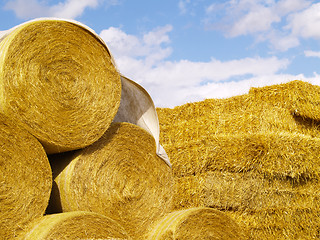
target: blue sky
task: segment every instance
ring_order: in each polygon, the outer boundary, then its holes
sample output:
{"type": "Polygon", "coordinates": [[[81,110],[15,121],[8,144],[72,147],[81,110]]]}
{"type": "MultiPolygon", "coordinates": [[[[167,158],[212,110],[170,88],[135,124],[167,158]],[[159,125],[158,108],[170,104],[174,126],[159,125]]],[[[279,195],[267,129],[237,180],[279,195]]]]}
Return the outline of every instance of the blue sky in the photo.
{"type": "Polygon", "coordinates": [[[121,73],[142,85],[149,92],[157,107],[172,107],[189,102],[198,101],[208,98],[224,98],[248,92],[248,88],[282,83],[297,79],[320,85],[320,5],[319,1],[303,0],[228,0],[222,1],[194,0],[75,0],[3,0],[0,5],[0,31],[6,30],[25,21],[39,17],[59,17],[77,20],[89,26],[103,38],[114,56],[118,68],[121,73]]]}

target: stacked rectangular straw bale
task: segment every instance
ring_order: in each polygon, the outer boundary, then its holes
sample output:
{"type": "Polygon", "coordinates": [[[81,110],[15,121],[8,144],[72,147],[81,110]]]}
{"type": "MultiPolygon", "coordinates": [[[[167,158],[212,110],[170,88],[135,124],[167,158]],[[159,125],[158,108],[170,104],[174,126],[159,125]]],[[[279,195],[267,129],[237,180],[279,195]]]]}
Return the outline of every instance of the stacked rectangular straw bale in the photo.
{"type": "Polygon", "coordinates": [[[320,157],[320,110],[320,87],[301,81],[293,81],[286,84],[275,85],[261,88],[252,88],[248,94],[225,99],[210,99],[200,102],[187,104],[171,109],[161,108],[157,109],[161,128],[161,140],[171,160],[177,187],[174,203],[176,209],[204,206],[216,208],[224,211],[234,218],[240,225],[246,229],[250,239],[313,239],[319,237],[320,227],[320,217],[319,213],[320,199],[319,183],[320,157]]]}

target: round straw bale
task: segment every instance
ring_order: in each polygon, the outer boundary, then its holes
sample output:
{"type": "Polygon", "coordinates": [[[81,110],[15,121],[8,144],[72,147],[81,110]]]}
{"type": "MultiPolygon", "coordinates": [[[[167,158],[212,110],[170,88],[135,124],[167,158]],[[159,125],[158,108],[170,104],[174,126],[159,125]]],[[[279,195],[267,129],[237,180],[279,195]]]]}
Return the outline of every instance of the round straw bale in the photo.
{"type": "Polygon", "coordinates": [[[82,25],[64,20],[54,19],[39,19],[28,22],[16,27],[7,33],[0,43],[0,96],[1,112],[20,123],[42,143],[48,153],[53,153],[82,148],[98,140],[107,129],[112,121],[120,104],[121,92],[121,85],[120,76],[114,65],[113,60],[107,47],[95,33],[82,25]]]}
{"type": "Polygon", "coordinates": [[[160,145],[159,140],[160,131],[159,122],[155,106],[152,99],[146,90],[141,86],[135,82],[123,76],[121,76],[122,89],[121,100],[119,108],[117,113],[114,119],[114,122],[127,122],[135,124],[141,127],[150,133],[154,138],[156,142],[156,154],[160,157],[171,167],[170,161],[163,147],[160,145]]]}
{"type": "Polygon", "coordinates": [[[20,239],[29,240],[45,240],[68,239],[119,239],[117,240],[125,239],[129,239],[129,237],[121,225],[109,218],[100,214],[90,212],[78,211],[63,213],[47,215],[32,221],[19,236],[20,239]]]}
{"type": "Polygon", "coordinates": [[[233,240],[231,239],[238,240],[243,239],[244,235],[238,224],[231,218],[223,212],[210,208],[190,208],[182,210],[171,212],[160,219],[150,228],[146,238],[149,240],[166,240],[170,239],[174,240],[177,239],[181,240],[200,239],[233,240]]]}
{"type": "MultiPolygon", "coordinates": [[[[60,203],[63,211],[75,211],[77,210],[97,212],[111,217],[123,225],[129,234],[137,237],[144,232],[148,224],[161,215],[166,213],[171,210],[173,183],[172,169],[160,158],[156,154],[155,140],[150,134],[143,129],[131,123],[113,123],[100,140],[84,149],[78,151],[70,158],[69,154],[64,154],[65,159],[58,159],[65,163],[67,164],[59,174],[59,170],[55,170],[58,175],[55,180],[59,193],[58,199],[52,201],[55,205],[60,203]]],[[[53,166],[61,161],[52,161],[53,166]]],[[[59,169],[58,165],[52,169],[59,169]]]]}
{"type": "Polygon", "coordinates": [[[46,154],[40,142],[25,130],[19,127],[2,115],[0,115],[0,233],[1,239],[11,239],[15,237],[23,225],[38,217],[43,215],[48,204],[52,185],[52,174],[49,162],[46,154]]]}

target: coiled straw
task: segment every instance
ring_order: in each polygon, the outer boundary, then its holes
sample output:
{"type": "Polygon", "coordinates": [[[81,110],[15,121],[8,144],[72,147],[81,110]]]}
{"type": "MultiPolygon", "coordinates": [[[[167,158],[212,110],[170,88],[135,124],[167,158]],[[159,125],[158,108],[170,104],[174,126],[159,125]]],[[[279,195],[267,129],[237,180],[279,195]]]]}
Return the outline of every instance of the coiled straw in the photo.
{"type": "Polygon", "coordinates": [[[28,240],[45,240],[68,239],[115,239],[119,240],[130,239],[123,228],[115,221],[105,216],[95,213],[78,211],[65,213],[53,214],[44,216],[35,220],[29,224],[22,234],[20,234],[19,239],[28,240]]]}
{"type": "Polygon", "coordinates": [[[52,203],[56,203],[60,202],[63,211],[91,211],[100,213],[112,218],[119,222],[131,236],[137,239],[144,233],[147,226],[157,218],[171,210],[171,205],[173,193],[173,178],[171,169],[156,153],[156,147],[154,138],[145,130],[131,123],[113,123],[101,139],[83,150],[76,151],[74,155],[64,154],[60,159],[57,155],[52,162],[55,179],[58,190],[53,192],[54,195],[52,203]]]}
{"type": "Polygon", "coordinates": [[[0,239],[11,239],[15,237],[25,225],[34,219],[43,215],[48,204],[52,185],[52,174],[49,162],[45,152],[39,141],[23,129],[17,126],[4,116],[0,114],[0,239]]]}
{"type": "Polygon", "coordinates": [[[0,111],[19,123],[41,141],[48,153],[53,153],[82,148],[98,140],[107,129],[112,121],[120,104],[121,92],[121,83],[119,74],[108,49],[101,39],[90,29],[76,22],[58,19],[37,19],[18,26],[6,32],[0,41],[0,111]]]}

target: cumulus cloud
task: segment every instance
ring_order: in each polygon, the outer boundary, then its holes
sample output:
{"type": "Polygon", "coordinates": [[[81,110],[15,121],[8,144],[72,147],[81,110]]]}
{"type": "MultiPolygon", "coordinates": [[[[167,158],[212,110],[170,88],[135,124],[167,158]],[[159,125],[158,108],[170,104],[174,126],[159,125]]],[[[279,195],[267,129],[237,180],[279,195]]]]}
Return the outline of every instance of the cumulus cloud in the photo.
{"type": "Polygon", "coordinates": [[[305,56],[308,57],[316,57],[320,58],[320,52],[319,51],[315,51],[307,50],[305,51],[304,52],[305,56]]]}
{"type": "Polygon", "coordinates": [[[58,4],[51,7],[50,7],[49,11],[53,17],[58,17],[69,18],[73,19],[81,15],[82,15],[83,12],[87,7],[92,8],[96,8],[98,5],[98,0],[67,0],[66,2],[62,3],[58,3],[58,4]]]}
{"type": "Polygon", "coordinates": [[[311,6],[303,11],[298,13],[296,13],[290,16],[289,19],[290,20],[286,27],[287,28],[291,30],[294,35],[303,37],[304,38],[311,38],[320,39],[320,34],[319,30],[320,24],[320,3],[316,3],[311,6]]]}
{"type": "Polygon", "coordinates": [[[126,69],[131,68],[130,63],[133,67],[136,63],[129,62],[133,58],[135,61],[143,63],[144,66],[149,68],[152,67],[170,55],[173,50],[167,45],[170,41],[168,34],[172,29],[172,25],[166,25],[166,26],[157,28],[147,33],[143,34],[143,36],[139,37],[132,35],[127,34],[118,28],[111,27],[102,31],[100,35],[108,44],[112,51],[112,53],[118,60],[117,62],[122,65],[127,65],[126,69]]]}
{"type": "Polygon", "coordinates": [[[301,37],[308,38],[320,38],[318,29],[320,22],[318,15],[320,8],[320,3],[313,3],[307,0],[269,0],[265,1],[261,0],[231,0],[221,4],[215,3],[207,7],[206,11],[207,17],[205,20],[206,28],[210,30],[220,30],[224,32],[227,37],[236,37],[244,35],[252,35],[258,42],[267,41],[277,50],[284,51],[299,45],[301,37]],[[214,17],[218,14],[218,18],[214,17]]]}
{"type": "Polygon", "coordinates": [[[223,61],[213,58],[209,61],[205,62],[196,62],[185,60],[174,61],[168,60],[172,50],[170,46],[170,40],[169,35],[172,30],[172,26],[167,25],[138,36],[128,34],[118,28],[109,28],[102,31],[100,35],[107,44],[115,58],[115,60],[121,73],[139,83],[150,93],[157,106],[162,106],[171,107],[192,101],[198,101],[207,98],[215,98],[228,97],[247,92],[251,86],[259,86],[259,84],[269,84],[292,80],[300,76],[293,76],[281,75],[281,71],[285,69],[291,62],[287,59],[280,59],[276,57],[260,58],[262,57],[245,58],[227,61],[223,61]]]}
{"type": "Polygon", "coordinates": [[[59,17],[63,18],[74,19],[82,15],[82,14],[86,8],[96,8],[100,2],[106,2],[108,4],[114,5],[117,4],[117,0],[67,0],[63,2],[59,2],[58,4],[54,5],[48,5],[46,1],[34,0],[27,0],[29,1],[21,0],[11,0],[6,3],[5,8],[7,10],[11,10],[15,12],[16,16],[22,19],[27,19],[39,17],[59,17]]]}

